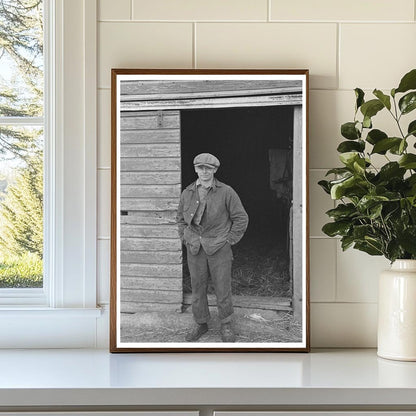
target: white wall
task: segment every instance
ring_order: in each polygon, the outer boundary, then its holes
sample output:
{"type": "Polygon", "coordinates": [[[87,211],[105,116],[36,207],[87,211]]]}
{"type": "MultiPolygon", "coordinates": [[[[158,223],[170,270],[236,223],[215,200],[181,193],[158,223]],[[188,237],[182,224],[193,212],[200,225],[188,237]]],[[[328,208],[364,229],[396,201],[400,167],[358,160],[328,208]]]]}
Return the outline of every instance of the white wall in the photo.
{"type": "MultiPolygon", "coordinates": [[[[340,136],[339,131],[340,123],[352,120],[354,113],[354,87],[361,87],[370,93],[375,88],[390,90],[409,69],[416,67],[416,43],[415,0],[151,0],[99,0],[98,21],[98,101],[99,117],[98,166],[98,277],[99,304],[109,304],[110,171],[110,68],[309,68],[311,77],[310,104],[310,164],[311,276],[311,334],[313,347],[376,347],[377,280],[378,272],[388,266],[388,261],[378,257],[371,257],[355,251],[341,253],[338,240],[326,238],[320,230],[326,219],[324,212],[334,204],[315,183],[324,177],[325,170],[338,164],[336,148],[340,136]]],[[[381,117],[381,126],[389,125],[389,120],[381,117]]]]}

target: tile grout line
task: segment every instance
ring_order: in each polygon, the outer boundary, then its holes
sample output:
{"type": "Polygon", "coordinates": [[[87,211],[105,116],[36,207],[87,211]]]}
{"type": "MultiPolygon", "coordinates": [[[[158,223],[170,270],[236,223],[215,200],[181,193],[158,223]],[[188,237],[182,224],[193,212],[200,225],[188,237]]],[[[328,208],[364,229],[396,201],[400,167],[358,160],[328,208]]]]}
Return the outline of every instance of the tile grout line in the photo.
{"type": "Polygon", "coordinates": [[[334,279],[335,277],[334,286],[334,292],[333,296],[335,304],[336,303],[338,303],[338,255],[337,257],[338,249],[338,244],[340,244],[340,241],[336,241],[336,244],[334,244],[334,251],[335,269],[335,274],[334,279]]]}
{"type": "Polygon", "coordinates": [[[326,301],[312,301],[309,303],[313,304],[330,305],[340,306],[339,305],[376,305],[379,303],[376,301],[342,301],[338,302],[326,301]]]}
{"type": "Polygon", "coordinates": [[[130,0],[130,20],[133,21],[133,1],[135,0],[130,0]]]}
{"type": "MultiPolygon", "coordinates": [[[[387,24],[396,25],[394,24],[401,25],[405,24],[410,25],[414,25],[414,20],[399,20],[395,21],[385,20],[380,20],[376,21],[370,20],[333,20],[272,20],[268,21],[263,19],[252,19],[248,20],[240,19],[223,19],[225,20],[218,19],[200,20],[182,19],[184,20],[176,19],[99,19],[98,18],[97,23],[164,23],[168,24],[183,23],[213,23],[211,24],[220,23],[230,24],[235,23],[245,23],[249,24],[266,23],[291,24],[305,24],[309,25],[322,24],[343,24],[366,25],[383,25],[387,24]]],[[[131,9],[131,13],[134,13],[134,9],[132,5],[131,9]]]]}
{"type": "Polygon", "coordinates": [[[341,43],[340,45],[341,39],[341,32],[340,34],[341,28],[341,24],[337,22],[337,30],[336,39],[337,45],[336,66],[337,82],[336,87],[337,85],[337,90],[339,90],[340,84],[340,75],[341,61],[340,63],[341,57],[341,43]]]}
{"type": "Polygon", "coordinates": [[[197,67],[196,46],[196,34],[197,26],[196,28],[197,23],[195,22],[193,22],[192,29],[192,68],[196,69],[197,67]]]}
{"type": "Polygon", "coordinates": [[[267,0],[267,22],[271,22],[271,0],[267,0]]]}

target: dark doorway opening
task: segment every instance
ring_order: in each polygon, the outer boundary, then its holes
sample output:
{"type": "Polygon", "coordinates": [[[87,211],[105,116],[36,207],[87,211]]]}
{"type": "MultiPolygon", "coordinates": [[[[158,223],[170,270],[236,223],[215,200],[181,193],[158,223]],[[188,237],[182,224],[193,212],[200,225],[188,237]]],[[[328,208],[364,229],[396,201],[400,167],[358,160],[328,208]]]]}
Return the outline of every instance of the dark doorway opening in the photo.
{"type": "MultiPolygon", "coordinates": [[[[211,153],[219,158],[221,165],[216,175],[217,179],[233,187],[240,197],[249,217],[249,227],[243,239],[233,247],[234,256],[233,273],[233,294],[238,295],[291,297],[292,293],[290,277],[291,273],[289,237],[290,223],[290,210],[292,197],[293,145],[293,106],[276,106],[274,107],[256,107],[185,110],[181,111],[181,132],[182,184],[183,188],[197,179],[193,166],[193,159],[197,154],[205,152],[211,153]]],[[[186,264],[186,253],[184,253],[184,292],[191,292],[189,275],[186,264]]]]}

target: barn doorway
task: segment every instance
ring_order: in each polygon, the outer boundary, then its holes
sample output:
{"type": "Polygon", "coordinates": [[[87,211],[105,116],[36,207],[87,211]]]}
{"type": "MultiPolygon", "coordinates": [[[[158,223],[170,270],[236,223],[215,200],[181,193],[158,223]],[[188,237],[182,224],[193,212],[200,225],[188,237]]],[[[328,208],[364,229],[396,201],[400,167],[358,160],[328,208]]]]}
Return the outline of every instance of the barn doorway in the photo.
{"type": "MultiPolygon", "coordinates": [[[[221,166],[216,175],[219,180],[233,187],[240,197],[249,217],[249,227],[243,239],[233,247],[234,256],[233,275],[233,295],[257,297],[292,297],[290,237],[291,209],[293,182],[293,106],[272,106],[268,107],[253,107],[181,110],[181,143],[182,189],[197,179],[193,167],[193,158],[199,153],[208,152],[217,156],[221,162],[221,166]]],[[[186,252],[184,252],[184,263],[183,286],[185,294],[191,292],[190,280],[186,262],[186,252]]]]}

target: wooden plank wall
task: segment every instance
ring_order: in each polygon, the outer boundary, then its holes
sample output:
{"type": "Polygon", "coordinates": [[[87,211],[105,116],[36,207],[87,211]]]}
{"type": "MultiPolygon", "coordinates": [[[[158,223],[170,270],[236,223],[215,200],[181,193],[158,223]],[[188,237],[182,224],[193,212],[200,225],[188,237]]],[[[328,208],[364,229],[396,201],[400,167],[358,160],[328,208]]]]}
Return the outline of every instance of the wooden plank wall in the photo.
{"type": "Polygon", "coordinates": [[[121,249],[120,256],[121,312],[137,312],[147,308],[156,309],[165,308],[180,309],[182,305],[182,251],[176,223],[176,215],[181,189],[180,124],[180,111],[166,111],[160,112],[145,111],[137,112],[121,113],[120,140],[120,203],[122,214],[120,218],[120,231],[121,249]]]}

